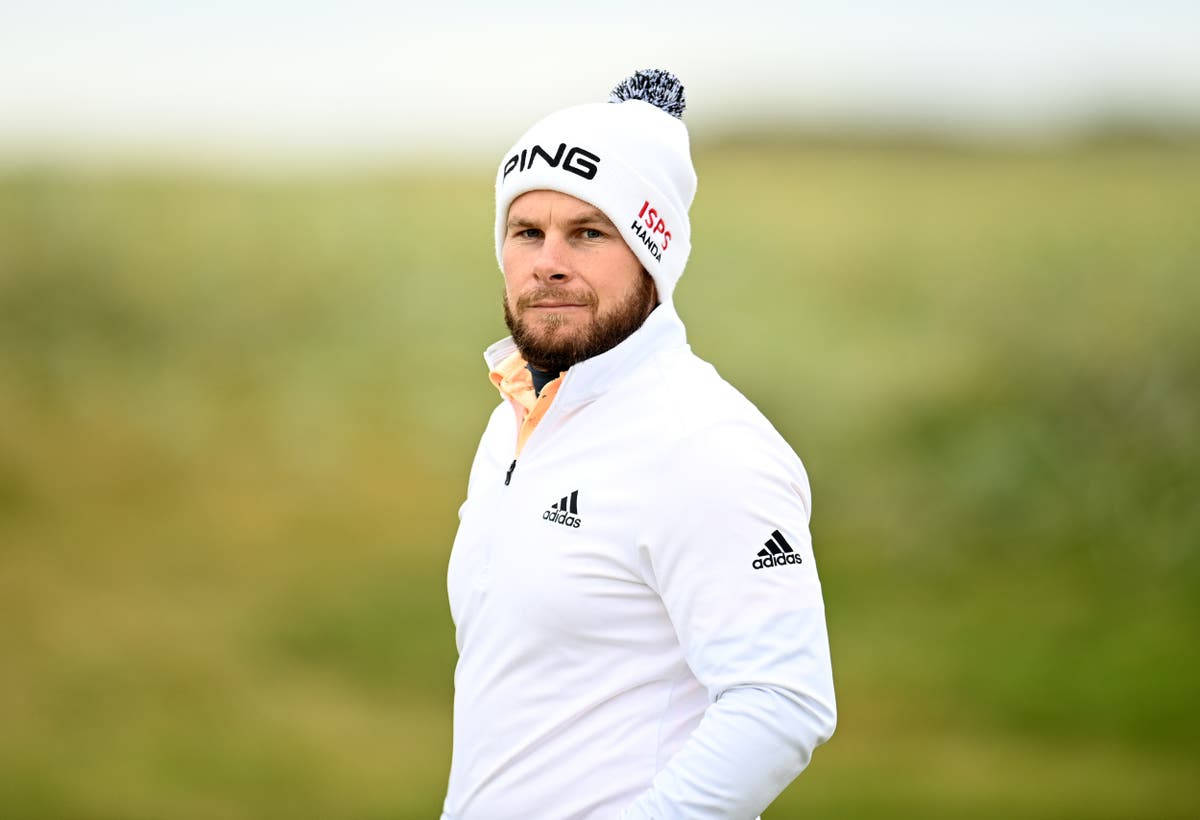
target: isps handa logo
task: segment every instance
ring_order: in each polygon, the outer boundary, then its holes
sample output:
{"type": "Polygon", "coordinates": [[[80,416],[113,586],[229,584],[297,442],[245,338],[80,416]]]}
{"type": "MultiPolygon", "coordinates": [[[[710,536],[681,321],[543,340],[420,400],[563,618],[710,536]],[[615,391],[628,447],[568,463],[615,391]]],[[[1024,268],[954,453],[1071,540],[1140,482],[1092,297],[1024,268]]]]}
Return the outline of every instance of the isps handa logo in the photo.
{"type": "Polygon", "coordinates": [[[658,211],[646,199],[632,224],[631,228],[657,261],[662,262],[662,252],[666,250],[672,237],[664,219],[660,216],[658,211]],[[657,235],[661,235],[662,246],[660,248],[657,235]]]}
{"type": "Polygon", "coordinates": [[[532,169],[540,157],[545,164],[553,168],[561,167],[563,170],[581,177],[586,180],[591,180],[596,176],[601,158],[597,155],[580,146],[568,147],[566,143],[560,143],[553,155],[540,145],[534,145],[523,149],[509,158],[505,164],[502,177],[502,183],[512,171],[523,172],[532,169]]]}

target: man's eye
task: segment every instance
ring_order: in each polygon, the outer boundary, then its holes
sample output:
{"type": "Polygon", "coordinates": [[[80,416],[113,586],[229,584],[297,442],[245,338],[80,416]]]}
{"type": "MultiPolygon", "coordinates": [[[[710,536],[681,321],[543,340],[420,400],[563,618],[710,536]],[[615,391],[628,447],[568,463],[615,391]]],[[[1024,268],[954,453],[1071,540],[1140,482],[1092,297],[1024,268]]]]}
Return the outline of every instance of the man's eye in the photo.
{"type": "Polygon", "coordinates": [[[519,232],[519,236],[523,238],[534,239],[538,238],[541,233],[539,229],[531,228],[527,228],[519,232]]]}
{"type": "Polygon", "coordinates": [[[591,239],[596,239],[601,238],[605,235],[603,232],[597,229],[585,229],[584,234],[586,238],[591,239]]]}

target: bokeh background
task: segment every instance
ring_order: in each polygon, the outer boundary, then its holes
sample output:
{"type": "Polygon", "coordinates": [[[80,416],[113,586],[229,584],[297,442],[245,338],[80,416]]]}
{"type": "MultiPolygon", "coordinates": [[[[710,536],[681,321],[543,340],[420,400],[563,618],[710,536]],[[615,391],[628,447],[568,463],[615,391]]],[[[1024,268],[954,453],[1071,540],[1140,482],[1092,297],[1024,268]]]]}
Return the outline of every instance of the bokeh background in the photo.
{"type": "Polygon", "coordinates": [[[438,816],[449,766],[454,645],[443,579],[471,455],[495,397],[479,353],[504,332],[491,232],[493,167],[524,126],[558,106],[597,99],[636,67],[667,66],[686,82],[699,190],[692,212],[695,251],[676,298],[695,350],[763,409],[807,463],[814,490],[814,536],[826,597],[840,711],[839,732],[765,816],[772,818],[1192,818],[1200,816],[1200,280],[1200,9],[1186,2],[689,4],[612,3],[578,11],[551,4],[216,3],[183,8],[148,2],[7,4],[0,27],[0,818],[426,818],[438,816]]]}

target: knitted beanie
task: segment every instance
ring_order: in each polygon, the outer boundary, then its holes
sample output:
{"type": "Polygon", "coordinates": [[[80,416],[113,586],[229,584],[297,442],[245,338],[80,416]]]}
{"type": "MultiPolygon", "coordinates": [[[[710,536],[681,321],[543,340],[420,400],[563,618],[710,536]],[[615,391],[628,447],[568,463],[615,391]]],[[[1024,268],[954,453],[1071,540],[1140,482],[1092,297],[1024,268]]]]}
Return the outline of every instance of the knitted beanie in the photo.
{"type": "Polygon", "coordinates": [[[595,206],[609,218],[655,282],[661,302],[669,302],[676,283],[681,276],[691,249],[688,212],[698,183],[691,159],[687,128],[681,119],[685,104],[682,83],[667,71],[647,70],[638,72],[613,89],[609,102],[572,106],[544,117],[521,136],[502,161],[497,173],[495,234],[497,259],[503,269],[502,249],[510,204],[524,192],[541,189],[563,192],[595,206]]]}

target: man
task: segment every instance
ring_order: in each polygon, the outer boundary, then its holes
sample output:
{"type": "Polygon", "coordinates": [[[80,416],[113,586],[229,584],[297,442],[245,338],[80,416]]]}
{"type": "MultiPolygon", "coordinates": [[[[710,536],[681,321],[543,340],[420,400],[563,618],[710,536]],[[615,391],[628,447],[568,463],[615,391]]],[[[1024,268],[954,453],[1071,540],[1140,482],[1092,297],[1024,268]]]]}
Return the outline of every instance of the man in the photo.
{"type": "MultiPolygon", "coordinates": [[[[835,708],[822,596],[810,546],[808,481],[798,457],[752,405],[691,352],[671,297],[690,250],[688,211],[696,188],[678,80],[664,72],[640,72],[616,89],[611,102],[570,107],[536,123],[503,158],[497,175],[496,246],[505,284],[504,313],[512,334],[484,355],[503,400],[492,415],[473,464],[449,566],[448,589],[460,657],[455,674],[453,758],[442,820],[555,818],[755,818],[807,764],[814,749],[834,732],[835,708]]],[[[726,271],[728,288],[743,271],[726,271]]]]}

